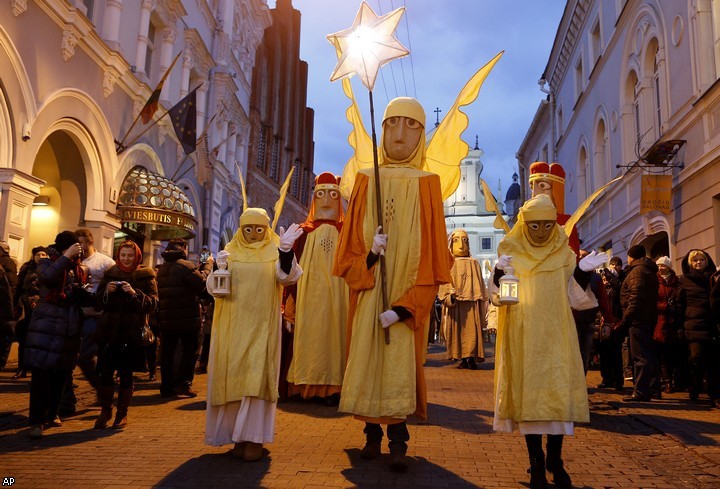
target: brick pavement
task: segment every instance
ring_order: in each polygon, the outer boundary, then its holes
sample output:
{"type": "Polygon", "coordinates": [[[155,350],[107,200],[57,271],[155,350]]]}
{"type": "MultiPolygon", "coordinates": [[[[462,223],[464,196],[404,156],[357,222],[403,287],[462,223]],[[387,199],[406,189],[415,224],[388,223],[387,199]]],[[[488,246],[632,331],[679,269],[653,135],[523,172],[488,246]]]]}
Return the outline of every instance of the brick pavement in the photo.
{"type": "MultiPolygon", "coordinates": [[[[411,423],[410,466],[408,474],[389,473],[389,456],[372,462],[359,459],[359,449],[364,441],[360,423],[328,406],[302,401],[283,402],[279,405],[275,443],[268,445],[270,456],[259,463],[245,463],[228,455],[229,447],[204,446],[204,403],[202,398],[164,400],[159,395],[158,384],[138,382],[127,429],[119,431],[91,429],[100,408],[92,406],[93,396],[85,381],[79,381],[80,411],[58,428],[46,430],[44,440],[29,440],[26,425],[29,380],[11,380],[11,371],[0,372],[0,477],[15,477],[15,487],[28,488],[89,487],[228,487],[311,488],[382,487],[415,488],[528,487],[527,458],[521,435],[492,433],[492,358],[477,371],[459,370],[444,360],[444,351],[433,346],[426,368],[430,403],[428,423],[411,423]]],[[[687,402],[687,394],[674,394],[648,404],[625,404],[614,391],[597,392],[590,388],[591,424],[577,427],[575,437],[567,437],[563,457],[577,487],[604,488],[637,488],[718,487],[720,479],[720,411],[687,402]]],[[[204,394],[206,375],[197,376],[195,387],[204,394]]],[[[599,380],[597,372],[590,371],[588,385],[595,385],[599,380]]]]}

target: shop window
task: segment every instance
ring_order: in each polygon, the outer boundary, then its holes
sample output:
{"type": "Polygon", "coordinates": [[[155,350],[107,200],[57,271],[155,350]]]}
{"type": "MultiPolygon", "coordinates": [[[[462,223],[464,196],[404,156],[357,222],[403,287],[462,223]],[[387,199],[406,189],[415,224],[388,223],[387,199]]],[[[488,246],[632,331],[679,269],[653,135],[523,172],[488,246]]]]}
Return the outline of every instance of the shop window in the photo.
{"type": "Polygon", "coordinates": [[[482,237],[481,240],[481,250],[483,251],[492,250],[492,238],[490,237],[482,237]]]}

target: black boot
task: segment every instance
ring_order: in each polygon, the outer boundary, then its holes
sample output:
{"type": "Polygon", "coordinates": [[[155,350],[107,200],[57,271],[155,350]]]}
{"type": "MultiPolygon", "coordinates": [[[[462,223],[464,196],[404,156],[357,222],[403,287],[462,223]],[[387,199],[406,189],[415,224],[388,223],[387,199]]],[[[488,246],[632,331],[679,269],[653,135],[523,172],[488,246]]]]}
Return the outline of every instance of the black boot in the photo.
{"type": "Polygon", "coordinates": [[[123,429],[127,424],[127,417],[129,405],[132,397],[133,391],[133,387],[120,387],[118,394],[118,399],[116,416],[112,428],[115,429],[123,429]]]}
{"type": "Polygon", "coordinates": [[[101,412],[94,424],[94,429],[105,429],[112,416],[112,409],[114,394],[114,384],[109,385],[100,385],[98,391],[98,396],[101,407],[101,412]]]}
{"type": "Polygon", "coordinates": [[[572,488],[572,482],[570,477],[564,468],[564,466],[561,455],[562,455],[562,451],[563,435],[548,435],[547,444],[547,470],[553,474],[553,482],[557,487],[564,488],[572,488]]]}
{"type": "Polygon", "coordinates": [[[360,454],[361,458],[368,460],[375,459],[381,455],[381,444],[383,436],[383,432],[382,427],[378,424],[370,423],[366,423],[365,427],[363,431],[366,435],[366,443],[360,454]]]}
{"type": "Polygon", "coordinates": [[[395,472],[406,472],[408,468],[408,464],[406,456],[407,448],[407,441],[409,441],[409,434],[406,422],[388,425],[387,432],[389,440],[389,448],[391,456],[391,470],[395,472]]]}
{"type": "Polygon", "coordinates": [[[528,451],[530,466],[527,472],[530,474],[530,489],[547,489],[548,485],[545,470],[545,456],[542,447],[542,435],[525,435],[526,443],[528,451]]]}

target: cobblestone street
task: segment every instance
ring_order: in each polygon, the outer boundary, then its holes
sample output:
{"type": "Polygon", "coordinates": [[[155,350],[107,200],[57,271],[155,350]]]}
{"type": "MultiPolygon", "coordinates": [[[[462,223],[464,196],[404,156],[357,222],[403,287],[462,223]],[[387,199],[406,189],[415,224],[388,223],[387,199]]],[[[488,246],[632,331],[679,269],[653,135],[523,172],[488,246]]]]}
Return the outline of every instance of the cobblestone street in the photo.
{"type": "MultiPolygon", "coordinates": [[[[13,477],[17,488],[95,487],[249,487],[292,488],[401,487],[413,488],[528,487],[527,456],[522,436],[493,433],[492,357],[476,371],[459,370],[444,359],[444,351],[433,345],[426,367],[430,405],[428,423],[410,423],[410,468],[407,474],[396,474],[389,471],[389,454],[376,461],[363,461],[358,455],[364,441],[361,424],[331,407],[304,401],[283,402],[279,404],[275,443],[268,445],[269,457],[258,463],[245,463],[229,455],[230,447],[210,447],[203,444],[205,375],[197,375],[195,386],[202,394],[196,399],[162,399],[156,383],[137,382],[127,428],[123,431],[90,429],[99,411],[88,385],[79,379],[79,413],[64,420],[63,427],[47,429],[43,440],[30,440],[26,432],[29,380],[12,380],[9,368],[0,374],[0,477],[13,477]]],[[[685,393],[671,394],[649,404],[628,404],[621,401],[622,393],[590,389],[591,424],[577,427],[576,436],[565,438],[564,459],[576,487],[670,488],[717,487],[720,476],[720,410],[711,410],[704,396],[698,405],[690,404],[685,393]]],[[[599,383],[598,371],[589,372],[588,386],[599,383]]]]}

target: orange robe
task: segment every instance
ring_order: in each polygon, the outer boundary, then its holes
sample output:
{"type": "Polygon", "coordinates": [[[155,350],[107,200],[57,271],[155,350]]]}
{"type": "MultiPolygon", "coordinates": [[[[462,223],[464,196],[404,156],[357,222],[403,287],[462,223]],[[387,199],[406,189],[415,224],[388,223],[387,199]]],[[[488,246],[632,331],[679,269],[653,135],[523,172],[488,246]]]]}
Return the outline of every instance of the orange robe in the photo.
{"type": "Polygon", "coordinates": [[[429,317],[439,285],[450,282],[451,256],[448,250],[439,177],[434,174],[406,167],[383,166],[380,170],[384,213],[384,232],[388,234],[388,247],[385,254],[389,300],[389,307],[402,306],[412,317],[390,327],[391,344],[385,345],[378,315],[384,311],[380,298],[379,268],[377,263],[368,269],[367,260],[376,227],[375,186],[372,170],[363,170],[358,173],[336,253],[333,274],[344,277],[350,289],[350,299],[348,315],[348,360],[341,398],[340,411],[354,413],[362,421],[386,424],[402,422],[412,413],[422,419],[427,418],[427,397],[423,367],[426,353],[429,317]],[[398,366],[398,362],[414,362],[414,368],[404,365],[398,366]]]}

